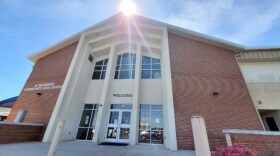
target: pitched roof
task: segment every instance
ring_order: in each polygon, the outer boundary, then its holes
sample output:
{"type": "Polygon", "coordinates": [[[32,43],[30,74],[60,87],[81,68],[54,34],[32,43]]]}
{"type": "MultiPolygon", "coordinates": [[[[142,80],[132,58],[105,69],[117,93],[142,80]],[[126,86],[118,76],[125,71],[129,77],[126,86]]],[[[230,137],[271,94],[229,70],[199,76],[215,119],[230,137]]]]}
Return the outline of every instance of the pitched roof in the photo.
{"type": "MultiPolygon", "coordinates": [[[[132,18],[137,18],[147,22],[162,26],[167,27],[168,31],[177,35],[178,35],[196,40],[210,44],[223,48],[231,50],[234,52],[239,52],[246,49],[246,47],[242,45],[228,41],[211,36],[200,33],[186,29],[172,25],[162,22],[144,17],[137,15],[133,15],[132,18]]],[[[118,13],[98,23],[79,32],[55,44],[36,53],[28,57],[31,61],[35,62],[39,59],[52,53],[59,49],[60,49],[77,41],[80,39],[81,34],[89,31],[95,29],[93,28],[99,27],[108,23],[112,20],[118,19],[118,17],[123,16],[121,17],[125,16],[121,13],[118,13]]]]}

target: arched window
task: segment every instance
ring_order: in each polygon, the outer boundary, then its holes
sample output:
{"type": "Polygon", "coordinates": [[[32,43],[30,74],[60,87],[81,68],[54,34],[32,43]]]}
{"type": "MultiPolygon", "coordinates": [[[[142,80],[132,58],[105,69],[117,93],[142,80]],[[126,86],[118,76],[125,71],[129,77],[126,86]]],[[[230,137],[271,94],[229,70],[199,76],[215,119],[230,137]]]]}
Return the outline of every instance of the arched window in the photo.
{"type": "Polygon", "coordinates": [[[107,69],[108,59],[104,59],[106,60],[103,60],[96,62],[94,69],[93,76],[92,74],[92,79],[105,79],[106,71],[107,69]]]}
{"type": "Polygon", "coordinates": [[[142,67],[141,78],[144,79],[161,79],[161,68],[160,59],[150,58],[152,57],[143,56],[142,59],[142,67]]]}
{"type": "Polygon", "coordinates": [[[125,54],[118,55],[116,68],[115,73],[114,79],[134,79],[135,75],[135,67],[136,55],[132,53],[123,53],[125,54]]]}

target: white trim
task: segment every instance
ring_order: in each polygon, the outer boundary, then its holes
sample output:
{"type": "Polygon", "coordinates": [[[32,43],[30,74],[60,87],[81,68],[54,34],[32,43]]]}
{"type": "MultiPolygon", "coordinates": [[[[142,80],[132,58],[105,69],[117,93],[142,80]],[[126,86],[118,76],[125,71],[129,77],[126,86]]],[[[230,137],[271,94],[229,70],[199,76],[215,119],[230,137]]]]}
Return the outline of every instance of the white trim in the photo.
{"type": "Polygon", "coordinates": [[[80,39],[79,43],[74,54],[72,61],[69,68],[63,84],[57,100],[53,111],[50,119],[46,130],[43,138],[42,142],[50,142],[56,128],[55,128],[59,120],[59,116],[61,115],[62,104],[66,92],[69,88],[69,83],[73,73],[74,68],[76,64],[79,54],[79,53],[81,50],[81,49],[85,43],[84,44],[85,37],[83,34],[80,39]]]}
{"type": "Polygon", "coordinates": [[[110,85],[110,81],[112,80],[114,72],[113,68],[114,66],[115,47],[115,45],[111,45],[110,47],[110,51],[108,60],[107,69],[106,73],[102,90],[101,97],[99,104],[99,109],[96,121],[95,130],[95,134],[94,134],[92,142],[97,143],[97,142],[101,142],[103,139],[101,138],[104,138],[102,134],[102,131],[104,131],[105,127],[108,124],[101,122],[105,120],[106,122],[106,115],[104,115],[109,109],[109,105],[106,100],[107,98],[108,86],[110,85]]]}
{"type": "Polygon", "coordinates": [[[226,129],[222,131],[223,133],[228,134],[246,134],[261,135],[269,135],[280,136],[280,132],[271,131],[267,131],[253,130],[248,130],[232,129],[226,129]]]}
{"type": "Polygon", "coordinates": [[[162,44],[163,48],[162,57],[162,67],[163,65],[162,71],[163,87],[164,101],[163,106],[164,106],[163,110],[164,114],[164,120],[165,120],[164,124],[164,128],[166,139],[164,143],[167,148],[171,150],[177,150],[177,141],[176,132],[175,117],[174,108],[173,95],[172,84],[171,69],[170,56],[168,39],[168,35],[167,28],[166,28],[163,33],[163,37],[162,44]]]}
{"type": "Polygon", "coordinates": [[[134,81],[133,96],[132,109],[131,114],[133,114],[131,117],[130,137],[130,144],[133,145],[137,144],[138,142],[138,137],[139,115],[139,96],[140,88],[141,70],[141,57],[142,59],[141,52],[141,45],[139,44],[137,44],[136,51],[136,55],[135,70],[134,81]]]}

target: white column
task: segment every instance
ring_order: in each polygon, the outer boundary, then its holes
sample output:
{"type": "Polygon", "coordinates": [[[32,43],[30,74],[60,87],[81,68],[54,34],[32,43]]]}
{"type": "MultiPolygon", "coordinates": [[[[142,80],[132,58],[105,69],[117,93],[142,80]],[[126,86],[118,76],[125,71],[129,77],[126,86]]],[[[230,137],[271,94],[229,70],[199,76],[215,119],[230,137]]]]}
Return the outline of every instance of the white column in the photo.
{"type": "Polygon", "coordinates": [[[107,68],[106,74],[102,91],[101,95],[100,104],[96,121],[95,129],[94,131],[93,142],[100,142],[104,138],[106,131],[104,134],[105,128],[106,118],[106,114],[109,109],[109,105],[106,101],[108,89],[113,78],[114,68],[113,68],[114,63],[115,49],[115,45],[112,45],[110,49],[110,51],[107,68]]]}
{"type": "Polygon", "coordinates": [[[130,143],[131,145],[135,145],[137,143],[138,137],[138,132],[139,114],[139,86],[141,77],[140,72],[141,74],[141,46],[138,42],[137,47],[136,59],[135,68],[135,76],[133,90],[133,100],[132,105],[133,105],[131,114],[130,137],[130,143]]]}
{"type": "Polygon", "coordinates": [[[210,150],[207,134],[204,118],[201,116],[192,116],[191,120],[193,135],[195,147],[196,156],[209,156],[211,155],[210,150]]]}
{"type": "Polygon", "coordinates": [[[163,96],[163,111],[164,117],[163,115],[164,121],[164,134],[166,139],[165,139],[164,143],[166,148],[172,150],[177,150],[177,142],[176,131],[175,118],[174,107],[173,98],[172,85],[171,70],[170,61],[169,48],[168,37],[167,28],[164,28],[163,31],[162,48],[163,46],[162,53],[162,76],[163,96]]]}

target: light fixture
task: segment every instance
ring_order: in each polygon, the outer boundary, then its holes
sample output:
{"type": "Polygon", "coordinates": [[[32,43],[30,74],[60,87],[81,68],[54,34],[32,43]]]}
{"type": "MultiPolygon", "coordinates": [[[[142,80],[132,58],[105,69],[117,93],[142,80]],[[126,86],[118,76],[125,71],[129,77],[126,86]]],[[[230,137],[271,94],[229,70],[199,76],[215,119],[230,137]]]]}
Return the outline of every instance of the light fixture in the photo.
{"type": "Polygon", "coordinates": [[[219,95],[219,93],[215,91],[216,92],[211,93],[216,96],[217,95],[219,95]]]}
{"type": "Polygon", "coordinates": [[[130,0],[122,0],[121,4],[120,5],[120,11],[122,11],[124,15],[129,16],[130,16],[136,13],[136,7],[134,2],[130,0]]]}

